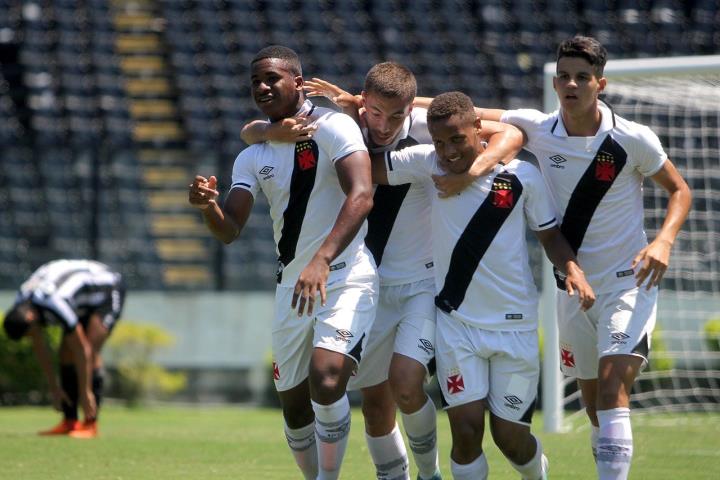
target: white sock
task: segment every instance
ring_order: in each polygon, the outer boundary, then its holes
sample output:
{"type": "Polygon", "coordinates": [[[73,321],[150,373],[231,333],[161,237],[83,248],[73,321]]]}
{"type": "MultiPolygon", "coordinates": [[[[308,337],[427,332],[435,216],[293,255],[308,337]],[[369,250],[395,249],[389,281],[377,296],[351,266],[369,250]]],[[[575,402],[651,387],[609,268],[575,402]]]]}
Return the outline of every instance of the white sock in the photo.
{"type": "Polygon", "coordinates": [[[546,470],[547,462],[546,458],[543,462],[543,452],[542,445],[538,438],[533,436],[536,442],[536,452],[532,459],[522,466],[510,461],[509,462],[514,469],[519,472],[524,480],[541,480],[543,473],[546,470]]]}
{"type": "Polygon", "coordinates": [[[376,474],[378,479],[400,479],[409,480],[409,463],[407,453],[401,432],[396,424],[394,428],[389,434],[379,437],[371,437],[366,432],[366,439],[369,451],[376,468],[376,474]]]}
{"type": "Polygon", "coordinates": [[[289,446],[297,464],[306,480],[315,480],[318,474],[318,455],[315,434],[315,423],[313,422],[306,426],[296,429],[292,429],[285,424],[285,435],[289,446]]]}
{"type": "Polygon", "coordinates": [[[623,480],[628,478],[633,452],[632,434],[629,408],[616,408],[608,410],[598,410],[597,415],[599,423],[599,434],[597,446],[597,459],[596,464],[599,480],[623,480]]]}
{"type": "Polygon", "coordinates": [[[487,480],[489,469],[486,457],[483,452],[479,457],[469,464],[457,464],[451,457],[451,471],[454,480],[487,480]]]}
{"type": "Polygon", "coordinates": [[[401,416],[405,431],[408,437],[409,445],[418,470],[419,478],[424,479],[431,478],[439,469],[437,442],[437,415],[435,406],[428,396],[426,404],[413,414],[405,414],[401,412],[401,416]]]}
{"type": "Polygon", "coordinates": [[[597,462],[597,447],[599,435],[599,427],[597,427],[591,424],[591,446],[592,452],[595,462],[597,462]]]}
{"type": "Polygon", "coordinates": [[[341,466],[347,444],[350,427],[350,408],[347,394],[331,405],[322,405],[312,401],[312,407],[315,413],[315,431],[318,451],[319,469],[317,480],[336,480],[339,476],[341,466]]]}

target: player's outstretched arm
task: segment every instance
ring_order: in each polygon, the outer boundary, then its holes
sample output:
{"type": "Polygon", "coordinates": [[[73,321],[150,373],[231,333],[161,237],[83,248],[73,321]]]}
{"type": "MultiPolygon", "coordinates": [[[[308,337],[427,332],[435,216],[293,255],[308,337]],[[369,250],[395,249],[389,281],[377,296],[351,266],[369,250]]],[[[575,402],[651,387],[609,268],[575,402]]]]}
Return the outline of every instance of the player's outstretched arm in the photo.
{"type": "Polygon", "coordinates": [[[508,163],[514,159],[524,144],[526,139],[522,131],[515,126],[494,121],[486,121],[482,120],[480,135],[483,140],[488,142],[487,147],[476,158],[472,166],[466,173],[458,174],[434,175],[433,180],[439,192],[439,198],[446,198],[458,194],[470,185],[478,178],[487,174],[494,169],[498,163],[508,163]]]}
{"type": "Polygon", "coordinates": [[[370,156],[371,160],[372,182],[379,185],[388,185],[389,183],[387,173],[387,167],[385,163],[385,152],[379,152],[375,153],[371,153],[370,156]]]}
{"type": "Polygon", "coordinates": [[[49,389],[51,394],[54,409],[58,411],[62,411],[62,403],[71,404],[70,400],[67,394],[63,391],[58,382],[56,374],[54,370],[49,347],[43,329],[33,321],[28,331],[35,355],[48,383],[49,389]]]}
{"type": "Polygon", "coordinates": [[[575,256],[570,246],[558,227],[556,227],[534,232],[543,246],[547,256],[553,265],[565,275],[565,284],[568,295],[573,296],[577,293],[579,302],[583,311],[588,310],[594,304],[595,296],[593,289],[586,280],[584,273],[578,264],[575,256]]]}
{"type": "Polygon", "coordinates": [[[228,195],[222,208],[217,202],[219,194],[217,190],[217,180],[215,176],[205,177],[198,175],[189,186],[188,200],[191,205],[201,211],[205,224],[213,235],[219,240],[227,244],[231,243],[240,233],[248,218],[254,202],[253,196],[249,191],[238,188],[232,189],[228,195]]]}
{"type": "Polygon", "coordinates": [[[79,391],[79,395],[78,399],[83,410],[86,420],[93,419],[97,416],[97,407],[94,395],[92,391],[92,372],[93,368],[92,353],[92,348],[90,343],[86,336],[82,325],[78,324],[72,332],[65,334],[65,338],[72,353],[78,379],[79,391]]]}
{"type": "Polygon", "coordinates": [[[371,177],[370,161],[366,151],[356,151],[335,162],[338,177],[346,198],[341,208],[333,228],[311,260],[301,273],[295,286],[291,307],[297,308],[298,316],[302,316],[307,306],[307,316],[312,316],[316,294],[320,294],[322,306],[326,301],[326,286],[330,264],[351,242],[361,227],[372,207],[373,201],[373,191],[371,177]]]}
{"type": "Polygon", "coordinates": [[[310,139],[317,129],[311,118],[304,114],[288,118],[273,123],[263,120],[255,120],[250,122],[244,126],[240,134],[241,138],[246,144],[250,145],[267,141],[271,141],[287,143],[293,143],[310,139]]]}
{"type": "Polygon", "coordinates": [[[653,241],[639,252],[633,261],[632,268],[641,265],[636,274],[637,286],[642,286],[647,279],[646,289],[659,285],[668,267],[671,250],[678,233],[690,210],[692,199],[692,194],[687,184],[670,160],[668,159],[657,173],[650,177],[653,181],[663,187],[669,193],[669,198],[666,217],[658,234],[653,241]]]}
{"type": "Polygon", "coordinates": [[[320,78],[313,78],[304,82],[304,86],[306,93],[309,97],[316,96],[322,96],[327,98],[340,107],[344,113],[352,117],[357,123],[359,120],[359,112],[363,105],[362,95],[354,95],[346,91],[338,86],[320,78]]]}

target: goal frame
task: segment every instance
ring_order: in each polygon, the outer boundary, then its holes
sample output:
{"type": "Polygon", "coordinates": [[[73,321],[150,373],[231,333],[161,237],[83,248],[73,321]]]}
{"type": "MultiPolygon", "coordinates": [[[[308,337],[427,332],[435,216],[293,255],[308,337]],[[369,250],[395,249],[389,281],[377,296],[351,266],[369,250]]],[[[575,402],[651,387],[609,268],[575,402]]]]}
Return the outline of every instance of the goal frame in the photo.
{"type": "MultiPolygon", "coordinates": [[[[559,347],[559,339],[556,318],[556,306],[555,301],[556,289],[551,264],[543,254],[542,276],[543,284],[540,299],[540,323],[544,333],[544,350],[542,362],[542,403],[544,426],[545,432],[561,432],[567,429],[564,423],[563,376],[560,370],[559,347]]],[[[705,56],[687,56],[608,60],[603,74],[611,83],[613,78],[620,77],[659,75],[668,76],[676,75],[681,76],[696,74],[720,74],[720,55],[709,55],[705,56]]],[[[551,112],[557,109],[559,104],[553,86],[556,67],[555,61],[544,64],[543,99],[544,112],[551,112]]]]}

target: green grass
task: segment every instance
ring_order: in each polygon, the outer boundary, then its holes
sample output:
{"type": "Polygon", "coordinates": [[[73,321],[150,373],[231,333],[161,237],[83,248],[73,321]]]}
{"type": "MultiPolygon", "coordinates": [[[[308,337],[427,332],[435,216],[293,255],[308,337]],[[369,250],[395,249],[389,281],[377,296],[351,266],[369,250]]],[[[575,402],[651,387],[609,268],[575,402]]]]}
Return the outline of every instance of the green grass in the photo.
{"type": "MultiPolygon", "coordinates": [[[[276,410],[235,407],[159,407],[128,410],[118,406],[109,406],[103,410],[100,439],[92,440],[38,437],[35,431],[51,426],[59,418],[48,408],[0,408],[0,478],[24,480],[73,479],[284,479],[300,478],[284,440],[280,411],[276,410]]],[[[634,416],[635,453],[631,479],[720,479],[720,415],[698,414],[634,416]]],[[[593,479],[595,475],[588,444],[588,432],[583,423],[573,432],[562,434],[546,434],[541,431],[540,420],[537,416],[535,428],[551,461],[551,479],[593,479]]],[[[361,413],[354,410],[352,434],[342,471],[341,479],[371,479],[375,476],[364,442],[361,413]]],[[[485,443],[492,479],[513,479],[518,478],[486,436],[485,443]]],[[[445,414],[439,413],[439,446],[444,477],[449,480],[449,429],[445,414]]]]}

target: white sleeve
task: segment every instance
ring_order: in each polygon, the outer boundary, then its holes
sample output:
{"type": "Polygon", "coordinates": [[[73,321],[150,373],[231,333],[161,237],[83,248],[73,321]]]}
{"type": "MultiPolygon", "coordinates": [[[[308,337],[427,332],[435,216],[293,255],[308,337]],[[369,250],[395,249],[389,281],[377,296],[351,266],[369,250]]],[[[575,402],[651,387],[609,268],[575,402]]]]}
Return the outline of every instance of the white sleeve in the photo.
{"type": "Polygon", "coordinates": [[[233,165],[231,190],[234,188],[242,188],[248,190],[255,198],[259,189],[258,182],[254,166],[255,166],[253,151],[257,148],[254,146],[249,146],[238,155],[233,165]]]}
{"type": "Polygon", "coordinates": [[[529,228],[534,231],[541,231],[552,227],[558,224],[555,208],[551,196],[543,179],[540,173],[536,167],[530,164],[524,165],[522,179],[523,186],[527,193],[524,204],[524,211],[527,223],[529,228]]]}
{"type": "Polygon", "coordinates": [[[357,151],[367,151],[360,129],[353,119],[347,115],[342,113],[332,112],[321,117],[318,121],[318,129],[314,135],[319,147],[324,150],[333,163],[357,151]]]}
{"type": "Polygon", "coordinates": [[[522,130],[527,137],[527,145],[528,149],[532,149],[533,145],[537,138],[540,126],[547,119],[547,115],[537,110],[531,109],[518,109],[514,110],[508,110],[504,112],[500,118],[501,122],[512,124],[522,130]]]}
{"type": "Polygon", "coordinates": [[[385,164],[387,172],[388,181],[390,185],[399,185],[409,183],[424,182],[431,178],[434,162],[434,157],[435,153],[432,145],[417,145],[397,151],[385,152],[385,164]]]}
{"type": "Polygon", "coordinates": [[[668,157],[663,148],[659,138],[649,127],[643,125],[639,125],[639,136],[638,140],[635,144],[636,151],[632,152],[632,161],[639,172],[644,176],[648,177],[653,175],[659,171],[668,157]]]}

